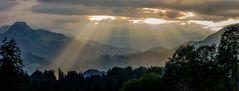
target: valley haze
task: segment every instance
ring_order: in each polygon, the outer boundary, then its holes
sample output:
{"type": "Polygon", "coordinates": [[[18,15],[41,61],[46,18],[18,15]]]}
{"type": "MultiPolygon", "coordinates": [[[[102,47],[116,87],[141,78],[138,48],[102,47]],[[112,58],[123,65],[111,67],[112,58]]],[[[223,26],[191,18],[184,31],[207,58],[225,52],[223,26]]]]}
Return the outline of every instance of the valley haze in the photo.
{"type": "MultiPolygon", "coordinates": [[[[164,66],[165,62],[171,57],[175,50],[175,49],[184,44],[190,43],[193,41],[186,41],[174,46],[174,48],[162,46],[158,46],[146,49],[147,50],[141,50],[134,48],[115,47],[115,46],[108,44],[103,44],[93,40],[78,40],[73,37],[43,29],[34,29],[25,22],[23,21],[18,21],[14,23],[15,24],[2,26],[0,29],[1,33],[0,37],[3,41],[4,38],[15,39],[22,52],[24,63],[26,65],[25,69],[31,72],[35,70],[56,69],[60,66],[63,70],[68,69],[81,71],[92,68],[103,70],[109,69],[113,67],[125,67],[130,66],[137,67],[144,66],[148,67],[153,66],[164,66]]],[[[217,45],[223,30],[221,30],[210,35],[208,34],[209,37],[204,37],[206,38],[204,41],[203,37],[199,38],[198,40],[202,39],[202,41],[196,42],[195,45],[209,45],[214,43],[214,40],[217,45]]],[[[176,38],[172,40],[177,40],[176,38]]]]}

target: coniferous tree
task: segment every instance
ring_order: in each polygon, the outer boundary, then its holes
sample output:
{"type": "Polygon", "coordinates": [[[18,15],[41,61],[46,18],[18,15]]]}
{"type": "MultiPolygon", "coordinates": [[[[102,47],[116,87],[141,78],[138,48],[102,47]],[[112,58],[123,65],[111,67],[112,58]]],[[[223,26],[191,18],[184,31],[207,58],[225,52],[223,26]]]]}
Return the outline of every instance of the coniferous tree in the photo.
{"type": "Polygon", "coordinates": [[[23,68],[23,61],[21,58],[21,53],[19,48],[18,48],[16,43],[14,39],[7,41],[7,39],[4,39],[2,42],[2,44],[0,50],[1,59],[0,60],[0,76],[1,74],[0,81],[1,79],[0,84],[1,84],[0,87],[1,91],[25,91],[29,90],[29,79],[27,75],[27,74],[24,73],[23,68]]]}
{"type": "Polygon", "coordinates": [[[217,57],[218,63],[222,69],[223,78],[227,78],[225,79],[221,79],[225,81],[225,86],[227,86],[228,90],[233,90],[238,91],[238,72],[239,52],[239,26],[235,25],[230,25],[232,26],[229,26],[224,29],[225,31],[222,35],[219,47],[218,48],[218,55],[217,57]]]}
{"type": "Polygon", "coordinates": [[[58,69],[58,79],[60,79],[64,78],[65,75],[63,71],[59,68],[58,69]]]}

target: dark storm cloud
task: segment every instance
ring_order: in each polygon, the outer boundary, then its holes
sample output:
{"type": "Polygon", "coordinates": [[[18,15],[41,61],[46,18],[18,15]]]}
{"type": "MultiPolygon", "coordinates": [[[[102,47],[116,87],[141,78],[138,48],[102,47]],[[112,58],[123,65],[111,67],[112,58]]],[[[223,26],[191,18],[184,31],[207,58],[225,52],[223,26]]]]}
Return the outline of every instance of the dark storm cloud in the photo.
{"type": "Polygon", "coordinates": [[[50,4],[43,4],[45,5],[41,4],[43,5],[38,5],[33,7],[32,9],[34,12],[47,13],[55,14],[70,15],[82,15],[93,14],[108,13],[106,12],[110,10],[108,9],[104,9],[100,7],[98,8],[99,7],[93,7],[83,6],[85,5],[81,6],[77,6],[67,5],[63,5],[60,7],[55,7],[50,4]],[[100,12],[98,9],[100,8],[100,12]]]}
{"type": "Polygon", "coordinates": [[[161,5],[164,3],[152,3],[155,2],[159,2],[156,0],[38,0],[39,2],[46,3],[56,3],[61,4],[59,3],[64,4],[77,4],[92,6],[104,6],[119,7],[155,7],[159,5],[161,5]]]}
{"type": "Polygon", "coordinates": [[[137,17],[148,16],[159,17],[163,16],[167,18],[170,18],[175,19],[175,17],[177,17],[181,16],[180,12],[178,11],[189,12],[193,12],[200,16],[198,17],[204,18],[202,17],[210,16],[212,21],[213,20],[221,20],[229,18],[234,18],[239,16],[239,1],[237,0],[204,0],[206,1],[198,0],[38,0],[41,4],[34,6],[32,10],[35,12],[42,13],[60,14],[69,15],[95,15],[99,14],[118,15],[122,15],[131,17],[132,16],[137,17]],[[158,13],[158,15],[145,15],[139,11],[136,10],[139,8],[151,8],[166,9],[171,11],[167,12],[165,13],[167,14],[158,13]]]}
{"type": "MultiPolygon", "coordinates": [[[[61,3],[54,3],[50,2],[52,3],[46,3],[35,6],[32,9],[33,12],[40,13],[56,14],[67,15],[105,15],[120,16],[142,18],[152,18],[150,17],[159,18],[174,19],[180,16],[182,16],[179,11],[174,10],[170,10],[165,13],[162,12],[147,14],[146,15],[142,9],[146,7],[128,7],[110,6],[104,6],[96,5],[92,6],[79,4],[75,3],[69,4],[71,5],[61,3]],[[58,5],[59,5],[60,4],[60,7],[54,7],[58,5]]],[[[152,12],[154,11],[149,11],[152,12]]]]}
{"type": "Polygon", "coordinates": [[[19,2],[18,4],[16,0],[0,0],[0,11],[6,11],[15,6],[19,4],[19,2]]]}

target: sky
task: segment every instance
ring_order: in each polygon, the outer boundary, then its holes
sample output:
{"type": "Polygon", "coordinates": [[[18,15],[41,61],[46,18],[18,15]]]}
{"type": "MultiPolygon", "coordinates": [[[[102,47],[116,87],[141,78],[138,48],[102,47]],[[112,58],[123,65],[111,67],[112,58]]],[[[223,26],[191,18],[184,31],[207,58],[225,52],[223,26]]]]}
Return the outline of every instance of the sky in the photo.
{"type": "MultiPolygon", "coordinates": [[[[239,23],[239,0],[0,0],[0,25],[8,25],[18,21],[25,21],[33,27],[36,28],[42,28],[57,32],[63,33],[67,35],[75,37],[78,39],[90,39],[106,43],[118,45],[123,45],[123,47],[128,47],[132,40],[138,43],[133,43],[134,47],[138,45],[140,49],[144,49],[163,44],[154,44],[150,43],[141,48],[138,42],[142,40],[142,36],[144,36],[144,43],[146,43],[153,40],[161,42],[169,41],[181,43],[188,39],[193,39],[197,40],[219,30],[224,26],[235,23],[239,23]],[[174,39],[180,39],[173,41],[169,39],[172,37],[161,37],[163,36],[173,36],[174,39]]],[[[164,44],[164,46],[169,46],[173,43],[164,44]]]]}

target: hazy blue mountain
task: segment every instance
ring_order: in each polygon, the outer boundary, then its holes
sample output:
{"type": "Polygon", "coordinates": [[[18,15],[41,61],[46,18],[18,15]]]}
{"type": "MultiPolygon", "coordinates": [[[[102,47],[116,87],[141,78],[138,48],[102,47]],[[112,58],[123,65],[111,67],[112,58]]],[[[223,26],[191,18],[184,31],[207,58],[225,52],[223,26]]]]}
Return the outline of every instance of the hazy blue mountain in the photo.
{"type": "Polygon", "coordinates": [[[0,29],[0,34],[1,34],[7,31],[10,27],[11,26],[6,25],[5,26],[1,26],[0,29]]]}
{"type": "Polygon", "coordinates": [[[83,74],[84,77],[97,76],[95,75],[101,76],[105,74],[106,74],[106,72],[97,70],[98,69],[89,69],[83,72],[83,74]]]}
{"type": "Polygon", "coordinates": [[[133,54],[138,52],[138,51],[134,49],[130,48],[120,48],[109,45],[103,44],[93,41],[87,41],[84,45],[84,49],[82,51],[86,53],[89,52],[94,51],[96,53],[98,52],[102,54],[109,55],[118,55],[133,54]]]}
{"type": "Polygon", "coordinates": [[[210,45],[214,43],[217,44],[219,44],[222,33],[223,35],[224,30],[222,30],[224,29],[220,30],[217,32],[208,36],[208,37],[201,41],[195,43],[195,45],[210,45]]]}
{"type": "Polygon", "coordinates": [[[151,48],[148,50],[146,51],[151,51],[159,53],[162,53],[168,51],[169,49],[163,46],[158,46],[160,47],[155,47],[151,48]]]}
{"type": "Polygon", "coordinates": [[[30,53],[29,53],[25,52],[27,53],[22,53],[22,57],[24,61],[23,61],[25,66],[24,69],[25,69],[29,72],[32,72],[38,69],[41,69],[46,67],[48,65],[46,64],[50,62],[49,61],[42,57],[35,55],[34,55],[30,53]]]}
{"type": "MultiPolygon", "coordinates": [[[[50,32],[43,30],[35,30],[30,27],[24,22],[16,22],[8,28],[8,30],[1,34],[0,37],[1,40],[5,38],[5,37],[8,39],[15,39],[22,52],[23,58],[26,65],[26,68],[33,68],[34,66],[34,70],[43,65],[45,65],[50,62],[46,60],[50,60],[58,51],[59,53],[59,49],[64,47],[68,42],[70,39],[65,36],[61,34],[50,32]]],[[[31,69],[30,69],[28,70],[33,70],[31,69]]]]}
{"type": "MultiPolygon", "coordinates": [[[[146,51],[133,54],[127,55],[116,55],[112,56],[108,55],[102,55],[98,57],[94,60],[99,60],[97,61],[102,63],[98,64],[101,66],[97,68],[99,68],[103,70],[107,70],[108,68],[117,67],[125,67],[130,66],[137,67],[144,66],[148,67],[155,66],[163,66],[167,60],[171,57],[175,50],[176,49],[168,49],[164,51],[151,50],[150,48],[150,50],[146,50],[146,51]]],[[[156,47],[155,49],[160,49],[156,47]]]]}
{"type": "MultiPolygon", "coordinates": [[[[177,48],[178,47],[171,49],[167,49],[162,46],[158,46],[160,47],[155,47],[150,49],[143,52],[135,53],[137,54],[125,55],[121,55],[113,56],[105,55],[99,56],[97,60],[101,60],[103,67],[109,68],[109,67],[120,66],[130,66],[128,65],[135,66],[159,66],[164,65],[164,64],[173,54],[177,48]]],[[[235,24],[227,26],[220,30],[215,33],[212,34],[205,38],[204,40],[196,42],[194,41],[189,41],[180,45],[184,46],[182,45],[187,45],[189,44],[197,46],[204,45],[210,45],[214,43],[218,45],[220,41],[221,36],[224,32],[227,27],[234,26],[239,26],[239,24],[235,24]]],[[[101,68],[103,69],[105,68],[101,68]]]]}
{"type": "Polygon", "coordinates": [[[43,30],[35,30],[30,27],[24,22],[16,22],[10,27],[8,31],[4,32],[0,37],[2,40],[5,36],[6,37],[9,39],[13,38],[17,41],[18,45],[21,49],[24,52],[28,52],[32,54],[41,56],[45,58],[50,59],[55,53],[59,52],[60,48],[64,47],[70,40],[71,39],[61,34],[51,32],[43,30]]]}
{"type": "MultiPolygon", "coordinates": [[[[114,66],[130,66],[128,65],[135,66],[160,66],[164,64],[173,53],[176,49],[168,49],[162,46],[152,48],[142,52],[136,50],[131,48],[120,48],[105,44],[103,44],[93,41],[89,41],[85,42],[74,39],[59,33],[51,32],[47,30],[39,29],[33,29],[24,22],[17,22],[10,26],[5,26],[0,28],[0,31],[4,31],[0,36],[2,40],[5,36],[9,39],[14,38],[17,42],[23,53],[23,58],[25,61],[26,69],[33,70],[37,69],[46,68],[49,63],[52,63],[52,60],[56,57],[70,44],[74,41],[74,45],[72,49],[76,49],[83,48],[79,54],[75,55],[79,58],[75,58],[74,64],[72,68],[78,69],[81,68],[86,68],[91,67],[105,69],[110,68],[114,66]]],[[[204,40],[199,42],[189,42],[196,44],[209,44],[213,42],[218,42],[222,33],[223,29],[211,35],[204,40]]],[[[70,60],[65,60],[68,61],[70,60]]]]}
{"type": "MultiPolygon", "coordinates": [[[[0,35],[0,39],[4,39],[5,37],[9,39],[15,38],[13,39],[15,39],[23,54],[23,58],[27,67],[25,68],[30,68],[39,69],[45,66],[49,63],[51,63],[54,58],[61,53],[64,48],[74,41],[76,45],[71,49],[78,49],[81,47],[85,47],[81,50],[83,54],[79,54],[79,58],[76,58],[76,61],[87,61],[94,58],[95,57],[101,55],[121,55],[137,53],[138,51],[133,49],[125,48],[119,48],[112,46],[107,45],[98,43],[93,41],[83,42],[76,40],[62,34],[48,31],[49,30],[37,29],[33,29],[24,22],[17,22],[10,26],[11,27],[6,27],[1,30],[0,31],[5,31],[0,35]],[[3,29],[8,29],[7,31],[3,29]]],[[[74,66],[80,66],[85,64],[77,64],[74,66]]]]}

